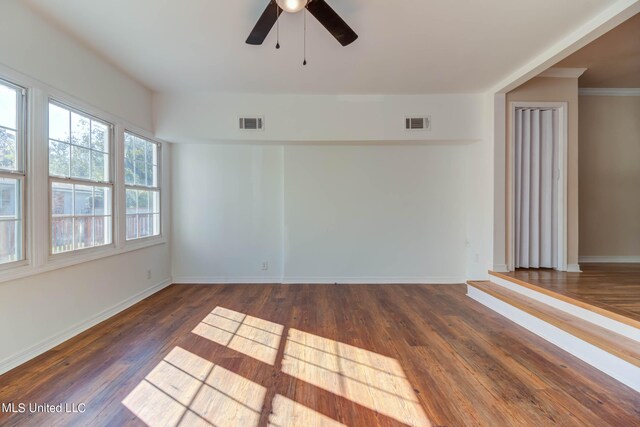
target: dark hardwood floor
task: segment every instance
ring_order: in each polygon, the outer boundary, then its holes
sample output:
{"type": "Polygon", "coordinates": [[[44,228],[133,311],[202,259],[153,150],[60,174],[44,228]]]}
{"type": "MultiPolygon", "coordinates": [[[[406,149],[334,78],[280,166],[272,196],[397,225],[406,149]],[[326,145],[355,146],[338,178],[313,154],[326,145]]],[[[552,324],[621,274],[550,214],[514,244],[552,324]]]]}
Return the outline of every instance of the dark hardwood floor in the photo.
{"type": "Polygon", "coordinates": [[[155,425],[276,426],[394,426],[399,425],[468,426],[539,426],[562,425],[589,426],[640,426],[640,395],[467,297],[463,285],[174,285],[31,361],[0,377],[0,403],[87,404],[84,414],[0,413],[0,425],[79,426],[155,425]]]}
{"type": "Polygon", "coordinates": [[[547,269],[519,269],[513,272],[504,274],[545,289],[609,311],[640,322],[640,264],[581,264],[582,273],[573,273],[563,272],[547,269]]]}

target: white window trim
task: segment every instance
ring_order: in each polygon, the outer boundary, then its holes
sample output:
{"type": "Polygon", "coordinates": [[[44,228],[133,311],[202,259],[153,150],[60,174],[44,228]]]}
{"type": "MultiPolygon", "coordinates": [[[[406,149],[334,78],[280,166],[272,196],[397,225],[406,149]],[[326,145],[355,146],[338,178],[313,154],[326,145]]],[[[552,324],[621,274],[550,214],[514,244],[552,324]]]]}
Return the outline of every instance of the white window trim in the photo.
{"type": "Polygon", "coordinates": [[[122,206],[124,214],[123,224],[124,232],[124,239],[125,245],[134,247],[149,241],[164,239],[164,223],[163,219],[164,215],[162,206],[163,204],[162,176],[163,164],[162,150],[163,146],[162,142],[154,138],[148,137],[134,131],[125,128],[123,134],[123,139],[125,133],[141,138],[157,145],[157,187],[150,187],[134,185],[127,185],[124,181],[124,140],[122,146],[123,150],[121,154],[121,159],[123,167],[122,172],[124,187],[124,203],[122,206]],[[151,191],[155,191],[159,192],[160,202],[160,209],[159,214],[160,218],[159,223],[160,230],[158,235],[153,235],[126,240],[126,190],[131,189],[151,191]]]}
{"type": "Polygon", "coordinates": [[[0,77],[0,83],[8,87],[15,89],[21,96],[18,102],[16,114],[16,135],[18,144],[16,148],[19,155],[18,170],[14,171],[0,170],[0,178],[6,178],[20,180],[20,210],[22,225],[21,255],[19,260],[0,264],[0,275],[4,271],[19,267],[28,264],[29,258],[29,251],[31,247],[30,236],[30,218],[28,218],[28,205],[27,201],[29,194],[27,187],[28,183],[29,163],[29,158],[28,154],[29,144],[28,120],[29,92],[26,86],[20,84],[0,77]]]}
{"type": "MultiPolygon", "coordinates": [[[[48,187],[48,228],[49,234],[48,245],[48,256],[49,260],[76,256],[80,252],[91,251],[100,248],[115,248],[117,244],[115,228],[116,219],[114,209],[116,200],[115,197],[115,182],[116,180],[114,162],[115,164],[115,125],[90,112],[86,112],[66,103],[62,102],[55,98],[49,97],[47,104],[47,109],[52,104],[69,111],[103,124],[107,126],[109,130],[108,141],[109,167],[109,180],[105,182],[94,181],[89,179],[55,176],[49,174],[49,127],[47,122],[47,165],[48,187]],[[52,235],[52,225],[53,219],[52,212],[52,187],[54,182],[79,185],[105,187],[111,187],[111,204],[112,208],[111,217],[112,222],[111,227],[111,243],[108,244],[76,249],[59,253],[53,253],[53,248],[51,243],[52,235]]],[[[71,142],[71,133],[69,136],[71,142]]]]}
{"type": "MultiPolygon", "coordinates": [[[[163,233],[169,220],[169,207],[165,201],[166,197],[161,198],[161,235],[127,242],[122,237],[124,216],[124,180],[123,159],[119,159],[123,152],[124,129],[156,142],[164,149],[167,143],[157,139],[148,131],[118,116],[98,109],[75,97],[19,72],[0,64],[0,78],[27,90],[26,109],[24,116],[26,138],[25,169],[28,174],[23,191],[25,208],[24,215],[27,236],[23,244],[25,249],[26,259],[15,263],[5,264],[0,269],[0,284],[14,280],[33,276],[71,266],[156,246],[167,244],[167,235],[163,233]],[[113,208],[114,222],[114,246],[102,246],[49,256],[49,236],[48,187],[49,183],[48,168],[48,103],[50,98],[108,122],[114,124],[114,204],[113,208]],[[65,257],[57,255],[69,255],[65,257]]],[[[167,166],[162,164],[163,169],[167,166]]]]}

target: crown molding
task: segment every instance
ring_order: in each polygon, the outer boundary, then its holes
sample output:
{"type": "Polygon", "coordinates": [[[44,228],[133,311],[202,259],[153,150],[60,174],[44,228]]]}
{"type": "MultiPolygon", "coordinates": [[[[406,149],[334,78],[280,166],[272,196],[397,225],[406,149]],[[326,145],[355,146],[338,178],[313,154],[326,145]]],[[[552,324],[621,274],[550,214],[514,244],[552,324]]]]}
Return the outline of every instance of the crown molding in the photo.
{"type": "Polygon", "coordinates": [[[640,88],[579,88],[579,95],[584,96],[640,96],[640,88]]]}
{"type": "Polygon", "coordinates": [[[553,67],[544,71],[537,76],[540,77],[566,78],[579,78],[588,68],[565,68],[553,67]]]}

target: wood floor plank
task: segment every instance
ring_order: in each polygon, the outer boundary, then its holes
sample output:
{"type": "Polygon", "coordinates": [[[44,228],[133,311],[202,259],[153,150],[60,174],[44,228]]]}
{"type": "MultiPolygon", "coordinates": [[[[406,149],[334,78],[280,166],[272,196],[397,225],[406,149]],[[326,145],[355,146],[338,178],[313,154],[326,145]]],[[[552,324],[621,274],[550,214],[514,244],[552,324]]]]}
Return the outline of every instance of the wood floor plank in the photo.
{"type": "MultiPolygon", "coordinates": [[[[98,426],[143,425],[143,411],[122,404],[134,390],[158,390],[155,378],[149,375],[178,348],[195,360],[203,360],[237,382],[217,385],[215,378],[200,380],[200,393],[220,403],[218,412],[242,410],[260,426],[279,425],[288,418],[311,425],[385,426],[416,425],[451,426],[468,425],[492,426],[509,425],[640,425],[640,395],[467,297],[464,285],[172,285],[129,309],[0,377],[0,402],[87,403],[85,414],[0,414],[0,425],[59,425],[98,426]],[[216,342],[193,332],[219,306],[218,313],[236,317],[246,327],[236,329],[252,340],[248,346],[235,346],[227,342],[216,342]],[[261,345],[272,343],[281,329],[281,336],[273,360],[259,357],[261,345]],[[264,391],[244,396],[252,404],[247,407],[232,398],[239,388],[264,391]]],[[[203,421],[207,415],[196,407],[172,404],[184,421],[203,421]]],[[[195,383],[187,364],[174,384],[195,383]]],[[[152,392],[146,400],[169,401],[161,390],[152,392]]],[[[233,417],[228,417],[228,425],[236,425],[233,417]]]]}
{"type": "Polygon", "coordinates": [[[581,264],[582,273],[564,272],[548,269],[520,269],[507,273],[492,273],[499,277],[512,278],[527,284],[534,285],[538,291],[549,292],[556,297],[567,297],[571,301],[585,304],[588,309],[601,309],[599,313],[635,327],[640,327],[640,264],[627,263],[623,264],[581,264]]]}
{"type": "Polygon", "coordinates": [[[529,314],[563,330],[572,335],[622,359],[633,365],[640,367],[640,343],[634,340],[597,325],[545,304],[499,285],[489,282],[469,281],[469,285],[529,314]]]}

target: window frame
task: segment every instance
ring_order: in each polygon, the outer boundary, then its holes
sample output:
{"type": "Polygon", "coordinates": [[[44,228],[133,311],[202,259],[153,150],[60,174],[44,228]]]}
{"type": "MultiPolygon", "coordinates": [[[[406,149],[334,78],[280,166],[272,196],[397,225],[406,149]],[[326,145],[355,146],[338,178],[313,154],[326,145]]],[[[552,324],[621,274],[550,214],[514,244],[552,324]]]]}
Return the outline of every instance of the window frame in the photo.
{"type": "Polygon", "coordinates": [[[20,212],[21,231],[20,236],[21,238],[19,256],[17,260],[4,263],[0,263],[0,271],[4,271],[25,265],[29,262],[29,252],[28,237],[29,217],[27,207],[28,189],[27,191],[29,166],[28,149],[27,145],[29,140],[28,129],[28,99],[29,93],[27,88],[0,77],[0,85],[16,90],[17,95],[16,114],[16,154],[18,158],[16,164],[16,170],[13,171],[4,169],[0,169],[0,178],[13,179],[19,182],[20,188],[20,198],[19,202],[20,212]]]}
{"type": "MultiPolygon", "coordinates": [[[[116,217],[116,180],[115,155],[116,125],[91,113],[75,107],[50,96],[46,104],[47,110],[46,131],[47,155],[48,211],[48,259],[54,259],[66,257],[71,257],[80,253],[100,252],[106,250],[117,248],[116,217]],[[49,108],[51,104],[92,120],[106,126],[108,131],[108,143],[107,141],[109,164],[108,168],[109,174],[109,181],[95,181],[90,179],[54,176],[50,174],[50,161],[49,157],[50,141],[50,119],[49,108]],[[53,186],[55,182],[59,183],[93,187],[111,188],[111,242],[103,245],[97,245],[84,248],[75,248],[75,219],[80,216],[75,214],[75,205],[73,209],[73,214],[69,217],[74,219],[74,227],[72,238],[74,249],[62,252],[54,253],[52,244],[53,222],[53,186]]],[[[69,148],[76,145],[71,143],[71,133],[70,136],[69,148]]],[[[98,218],[91,214],[90,218],[98,218]]]]}
{"type": "MultiPolygon", "coordinates": [[[[123,135],[121,159],[123,162],[122,179],[124,190],[124,203],[122,207],[124,217],[123,230],[124,240],[126,245],[138,245],[150,240],[163,239],[163,214],[162,203],[163,199],[162,190],[162,143],[152,138],[147,137],[125,128],[122,134],[123,135]],[[127,221],[126,202],[126,189],[148,191],[153,192],[158,191],[158,234],[152,234],[152,235],[127,239],[126,234],[127,221]],[[156,166],[157,170],[156,177],[156,187],[126,184],[126,165],[124,164],[126,153],[126,136],[127,134],[153,144],[156,145],[156,166]]],[[[133,214],[137,216],[141,214],[133,214]]]]}
{"type": "Polygon", "coordinates": [[[160,144],[162,151],[160,180],[168,178],[169,169],[164,170],[171,152],[168,144],[150,131],[146,122],[137,122],[106,110],[104,105],[93,102],[89,98],[67,92],[28,75],[0,64],[0,80],[26,90],[22,105],[24,178],[22,191],[23,247],[24,257],[22,261],[0,264],[0,287],[12,281],[111,257],[168,245],[170,211],[164,199],[170,197],[170,187],[163,181],[158,183],[162,191],[160,235],[126,242],[124,233],[125,209],[124,178],[122,157],[124,130],[140,135],[144,138],[160,144]],[[113,244],[50,255],[49,248],[51,244],[49,192],[50,187],[48,171],[48,108],[50,100],[103,122],[113,124],[111,169],[113,190],[113,244]]]}

